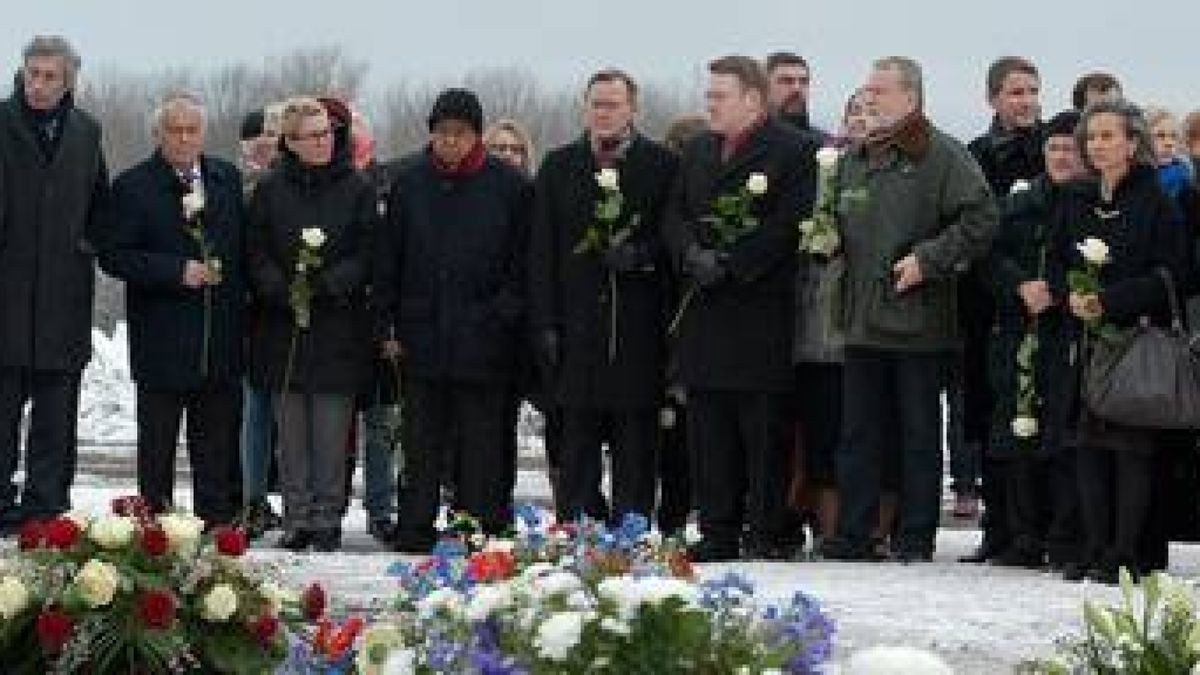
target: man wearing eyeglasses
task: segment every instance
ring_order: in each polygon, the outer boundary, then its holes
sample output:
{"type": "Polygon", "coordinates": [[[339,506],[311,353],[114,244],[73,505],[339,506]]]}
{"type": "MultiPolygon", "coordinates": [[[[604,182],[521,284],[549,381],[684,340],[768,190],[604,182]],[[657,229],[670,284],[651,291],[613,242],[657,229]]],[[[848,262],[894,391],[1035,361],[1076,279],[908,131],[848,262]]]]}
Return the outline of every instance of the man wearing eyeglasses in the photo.
{"type": "Polygon", "coordinates": [[[434,543],[443,465],[453,456],[457,506],[478,518],[485,533],[498,535],[509,526],[514,458],[505,449],[510,394],[526,302],[524,258],[532,193],[528,180],[504,161],[488,155],[482,141],[483,109],[474,93],[460,88],[441,92],[429,116],[430,141],[426,148],[400,162],[377,249],[373,298],[384,355],[398,363],[404,382],[402,441],[404,455],[395,546],[398,551],[425,553],[434,543]]]}
{"type": "Polygon", "coordinates": [[[635,127],[638,87],[630,75],[611,68],[590,77],[584,93],[584,133],[578,140],[549,152],[538,173],[530,263],[533,325],[542,368],[556,402],[563,406],[563,444],[559,470],[557,513],[560,521],[586,517],[616,520],[631,513],[649,516],[655,503],[658,414],[663,388],[665,296],[669,286],[668,263],[660,238],[661,220],[675,170],[675,157],[662,146],[640,134],[635,127]],[[601,445],[607,438],[612,458],[611,513],[599,493],[603,469],[601,445]]]}

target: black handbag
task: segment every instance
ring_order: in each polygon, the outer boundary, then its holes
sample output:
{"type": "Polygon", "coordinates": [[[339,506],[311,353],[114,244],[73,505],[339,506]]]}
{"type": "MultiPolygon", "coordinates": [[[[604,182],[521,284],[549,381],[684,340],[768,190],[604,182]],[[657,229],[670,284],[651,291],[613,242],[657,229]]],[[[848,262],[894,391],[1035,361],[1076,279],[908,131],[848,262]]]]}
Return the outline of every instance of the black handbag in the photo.
{"type": "Polygon", "coordinates": [[[1119,338],[1095,338],[1085,369],[1083,386],[1084,402],[1090,412],[1099,419],[1122,426],[1150,429],[1200,429],[1200,355],[1196,352],[1198,336],[1189,335],[1185,329],[1172,275],[1164,268],[1155,268],[1164,283],[1171,311],[1171,325],[1166,329],[1154,326],[1145,321],[1123,333],[1119,338]]]}

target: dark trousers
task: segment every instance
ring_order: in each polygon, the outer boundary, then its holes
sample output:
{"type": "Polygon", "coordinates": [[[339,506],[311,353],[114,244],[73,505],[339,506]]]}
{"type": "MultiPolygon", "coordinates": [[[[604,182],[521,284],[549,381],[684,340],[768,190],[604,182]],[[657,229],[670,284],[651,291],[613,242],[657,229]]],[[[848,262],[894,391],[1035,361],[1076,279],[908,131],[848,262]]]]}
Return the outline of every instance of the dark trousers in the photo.
{"type": "Polygon", "coordinates": [[[1011,534],[1011,547],[1030,554],[1047,554],[1051,562],[1061,564],[1078,561],[1081,544],[1075,454],[1074,447],[1059,448],[1052,456],[1030,456],[1013,458],[1006,463],[1006,480],[1008,487],[1005,499],[1008,510],[1007,519],[1011,534]]]}
{"type": "Polygon", "coordinates": [[[347,442],[353,418],[353,397],[348,394],[277,392],[275,412],[279,435],[277,447],[280,476],[284,505],[283,521],[285,529],[292,531],[319,530],[338,530],[341,525],[346,494],[347,442]]]}
{"type": "Polygon", "coordinates": [[[944,383],[946,356],[938,353],[906,353],[854,348],[847,349],[844,368],[843,414],[845,437],[836,460],[840,501],[838,536],[851,546],[867,547],[878,519],[882,469],[890,455],[900,455],[901,474],[898,522],[892,548],[898,551],[920,554],[932,553],[939,519],[942,481],[941,424],[940,392],[944,383]],[[898,433],[885,435],[885,429],[895,429],[898,433]]]}
{"type": "Polygon", "coordinates": [[[782,539],[785,525],[785,492],[787,481],[787,432],[789,395],[780,393],[690,389],[688,396],[688,442],[693,454],[696,502],[699,513],[699,526],[703,537],[719,546],[737,545],[745,517],[752,543],[769,545],[782,539]]]}
{"type": "Polygon", "coordinates": [[[1084,562],[1091,564],[1110,564],[1141,565],[1145,545],[1144,538],[1152,503],[1156,466],[1153,451],[1122,450],[1085,446],[1080,449],[1078,459],[1078,484],[1085,539],[1084,562]]]}
{"type": "Polygon", "coordinates": [[[187,446],[194,485],[194,512],[208,523],[224,523],[232,520],[241,507],[239,464],[242,394],[240,383],[228,383],[190,392],[157,391],[138,385],[137,390],[137,476],[139,493],[157,513],[171,506],[174,484],[176,451],[181,423],[186,413],[187,446]]]}
{"type": "Polygon", "coordinates": [[[572,407],[563,407],[563,451],[560,460],[559,487],[562,493],[558,514],[559,521],[572,521],[582,514],[592,518],[617,522],[626,514],[634,513],[649,517],[654,509],[658,419],[658,409],[618,410],[572,407]],[[602,444],[606,435],[610,439],[609,448],[611,460],[611,513],[606,513],[594,498],[600,488],[603,471],[602,444]]]}
{"type": "Polygon", "coordinates": [[[801,363],[796,366],[796,418],[799,424],[800,441],[804,462],[803,470],[808,484],[817,487],[833,487],[836,483],[835,458],[842,436],[843,371],[841,363],[801,363]]]}
{"type": "Polygon", "coordinates": [[[686,434],[686,407],[679,403],[671,402],[667,404],[671,417],[670,424],[662,424],[659,430],[660,437],[658,463],[658,473],[659,491],[657,513],[657,523],[660,530],[666,535],[682,533],[693,505],[692,484],[692,470],[686,434]]]}
{"type": "Polygon", "coordinates": [[[409,376],[405,378],[402,436],[403,468],[399,481],[399,536],[411,542],[432,542],[434,535],[433,525],[440,505],[440,493],[447,458],[456,458],[456,505],[478,519],[486,533],[499,534],[510,524],[512,472],[516,469],[509,452],[510,387],[503,383],[462,382],[409,376]]]}
{"type": "Polygon", "coordinates": [[[4,523],[15,524],[30,518],[52,515],[67,511],[70,507],[69,491],[74,479],[77,455],[76,431],[81,373],[4,368],[0,372],[0,518],[4,523]],[[27,402],[32,402],[25,452],[26,477],[19,504],[17,500],[18,489],[13,479],[20,459],[20,431],[24,407],[27,402]]]}

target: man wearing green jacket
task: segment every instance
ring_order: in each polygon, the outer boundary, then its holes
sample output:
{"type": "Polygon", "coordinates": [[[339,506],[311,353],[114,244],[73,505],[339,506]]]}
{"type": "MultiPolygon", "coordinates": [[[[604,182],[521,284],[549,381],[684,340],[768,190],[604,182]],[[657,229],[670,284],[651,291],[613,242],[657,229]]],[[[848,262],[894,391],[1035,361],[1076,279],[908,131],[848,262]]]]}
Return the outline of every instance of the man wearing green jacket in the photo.
{"type": "Polygon", "coordinates": [[[822,551],[830,559],[860,560],[878,557],[869,536],[877,519],[881,465],[887,453],[899,453],[902,470],[900,518],[891,545],[892,557],[905,562],[927,560],[932,556],[940,508],[942,470],[940,394],[948,361],[958,342],[955,279],[971,262],[987,253],[997,222],[996,208],[983,174],[965,147],[934,127],[922,112],[923,96],[921,66],[906,57],[887,57],[874,62],[866,87],[866,105],[871,127],[866,141],[848,150],[838,166],[836,211],[846,269],[834,308],[834,320],[845,335],[844,424],[845,441],[836,461],[842,503],[837,535],[822,551]]]}

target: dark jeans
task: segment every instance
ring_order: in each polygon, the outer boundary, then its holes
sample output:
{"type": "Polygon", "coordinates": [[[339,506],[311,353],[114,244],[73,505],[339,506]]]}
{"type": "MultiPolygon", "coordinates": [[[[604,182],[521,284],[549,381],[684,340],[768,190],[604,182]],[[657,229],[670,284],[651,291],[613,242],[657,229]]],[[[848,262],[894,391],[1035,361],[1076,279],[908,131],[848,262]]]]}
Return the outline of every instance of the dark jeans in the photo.
{"type": "Polygon", "coordinates": [[[842,437],[843,369],[841,363],[802,363],[796,365],[796,418],[799,422],[799,431],[804,460],[804,471],[809,484],[816,487],[833,487],[836,483],[835,457],[842,437]]]}
{"type": "Polygon", "coordinates": [[[457,458],[452,464],[457,467],[456,505],[478,519],[486,533],[499,534],[511,523],[511,474],[516,469],[509,452],[510,387],[503,383],[463,382],[438,379],[406,377],[402,429],[403,470],[399,482],[399,536],[411,542],[432,542],[435,533],[433,526],[440,504],[440,491],[448,458],[457,458]]]}
{"type": "Polygon", "coordinates": [[[1061,564],[1078,561],[1081,544],[1075,450],[1071,447],[1058,448],[1052,456],[1039,455],[1013,458],[1007,462],[1007,519],[1012,533],[1011,546],[1023,552],[1036,555],[1048,554],[1050,561],[1061,564]]]}
{"type": "Polygon", "coordinates": [[[190,392],[157,391],[139,385],[137,389],[137,476],[139,493],[155,512],[163,512],[171,507],[174,485],[176,452],[181,424],[186,414],[187,447],[194,488],[194,512],[209,524],[231,522],[241,507],[238,465],[242,398],[240,383],[225,383],[190,392]]]}
{"type": "Polygon", "coordinates": [[[623,411],[565,407],[563,411],[563,446],[560,461],[559,488],[562,494],[558,514],[559,521],[570,521],[582,514],[598,519],[618,521],[629,512],[649,517],[654,509],[658,421],[658,410],[653,408],[623,411]],[[611,439],[609,446],[611,462],[611,513],[606,513],[594,497],[600,489],[603,472],[602,444],[606,435],[611,439]]]}
{"type": "Polygon", "coordinates": [[[1137,566],[1143,562],[1144,538],[1155,488],[1156,463],[1153,451],[1118,450],[1087,446],[1080,448],[1078,459],[1078,484],[1085,543],[1083,561],[1090,564],[1114,563],[1137,566]]]}
{"type": "Polygon", "coordinates": [[[966,424],[966,408],[967,404],[962,360],[962,356],[957,354],[952,358],[946,387],[947,409],[947,436],[951,481],[951,489],[955,494],[966,495],[978,495],[981,488],[981,475],[983,471],[982,443],[980,438],[968,439],[966,424]]]}
{"type": "Polygon", "coordinates": [[[898,521],[893,548],[899,551],[920,554],[932,553],[940,512],[942,468],[940,392],[944,384],[946,356],[939,353],[907,353],[855,348],[846,350],[844,373],[844,410],[845,439],[837,457],[837,468],[840,503],[838,537],[851,546],[866,548],[878,519],[882,469],[891,455],[900,455],[901,470],[898,521]],[[885,429],[895,429],[897,433],[885,435],[885,429]]]}
{"type": "Polygon", "coordinates": [[[770,545],[782,539],[786,522],[785,493],[787,481],[787,432],[789,395],[779,393],[692,389],[688,393],[688,441],[693,454],[695,493],[702,536],[718,546],[736,546],[743,529],[743,515],[747,522],[753,543],[770,545]]]}
{"type": "Polygon", "coordinates": [[[70,509],[70,488],[74,480],[77,456],[76,431],[81,373],[4,368],[0,372],[0,518],[4,523],[15,524],[30,518],[54,515],[70,509]],[[18,490],[13,478],[20,460],[20,429],[25,403],[32,401],[25,451],[26,476],[19,504],[17,500],[18,490]]]}

